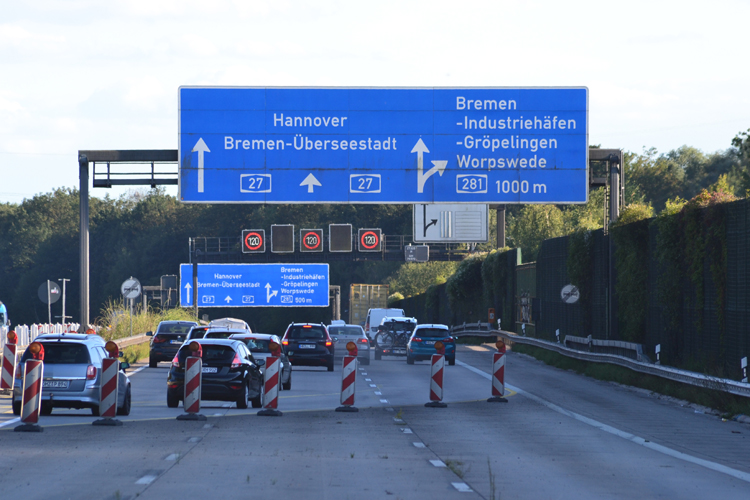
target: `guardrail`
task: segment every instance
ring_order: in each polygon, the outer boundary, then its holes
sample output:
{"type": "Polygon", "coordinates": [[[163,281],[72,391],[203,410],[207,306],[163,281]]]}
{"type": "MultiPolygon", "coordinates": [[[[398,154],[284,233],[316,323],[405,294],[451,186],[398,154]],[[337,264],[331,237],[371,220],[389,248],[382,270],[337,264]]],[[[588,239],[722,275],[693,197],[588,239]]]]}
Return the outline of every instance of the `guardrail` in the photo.
{"type": "MultiPolygon", "coordinates": [[[[473,336],[500,337],[510,345],[516,343],[534,346],[553,351],[566,356],[584,361],[613,364],[627,368],[637,372],[655,376],[695,386],[724,392],[745,397],[750,397],[750,383],[745,383],[729,379],[725,379],[665,366],[650,363],[615,354],[598,352],[592,352],[576,350],[559,343],[528,337],[523,337],[511,332],[492,329],[488,323],[466,324],[451,328],[452,335],[460,337],[465,336],[473,336]]],[[[589,338],[575,337],[566,337],[566,342],[570,339],[572,345],[582,340],[588,343],[589,338]]],[[[610,345],[601,344],[604,348],[618,348],[614,344],[610,345]]],[[[616,341],[597,341],[601,343],[616,341]]],[[[589,345],[594,346],[593,341],[589,345]]]]}

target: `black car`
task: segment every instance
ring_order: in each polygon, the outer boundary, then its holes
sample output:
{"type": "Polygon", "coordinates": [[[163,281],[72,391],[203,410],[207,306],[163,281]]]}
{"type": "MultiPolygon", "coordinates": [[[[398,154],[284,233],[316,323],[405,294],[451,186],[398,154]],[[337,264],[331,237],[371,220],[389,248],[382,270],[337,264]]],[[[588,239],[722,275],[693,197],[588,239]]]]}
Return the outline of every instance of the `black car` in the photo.
{"type": "Polygon", "coordinates": [[[158,326],[156,333],[148,332],[147,335],[153,335],[150,345],[149,367],[153,368],[157,367],[158,362],[165,361],[171,361],[187,337],[192,328],[198,324],[196,322],[188,321],[162,321],[158,326]]]}
{"type": "MultiPolygon", "coordinates": [[[[260,408],[262,404],[262,395],[263,378],[261,372],[262,360],[255,360],[251,352],[242,341],[228,339],[203,339],[190,341],[200,343],[202,350],[202,381],[201,400],[236,401],[238,409],[248,408],[248,401],[252,402],[252,408],[260,408]]],[[[167,406],[175,409],[184,398],[184,387],[186,359],[191,353],[189,343],[185,343],[178,351],[170,369],[167,381],[167,406]]]]}
{"type": "Polygon", "coordinates": [[[292,365],[321,366],[326,366],[330,372],[334,370],[334,342],[324,324],[292,323],[288,327],[282,339],[282,346],[292,365]]]}

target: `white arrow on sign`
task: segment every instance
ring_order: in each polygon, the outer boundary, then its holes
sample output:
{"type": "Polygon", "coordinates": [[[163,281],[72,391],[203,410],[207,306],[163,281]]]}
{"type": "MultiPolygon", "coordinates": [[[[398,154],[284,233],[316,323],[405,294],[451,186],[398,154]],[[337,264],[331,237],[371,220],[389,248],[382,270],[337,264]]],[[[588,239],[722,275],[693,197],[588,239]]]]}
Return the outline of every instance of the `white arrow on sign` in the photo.
{"type": "Polygon", "coordinates": [[[188,282],[185,286],[186,292],[186,304],[189,305],[190,305],[191,299],[191,294],[190,292],[192,287],[191,286],[188,282]]]}
{"type": "Polygon", "coordinates": [[[270,303],[270,299],[275,296],[277,295],[278,291],[276,290],[271,291],[271,287],[270,283],[268,283],[264,286],[267,290],[267,303],[270,303]]]}
{"type": "Polygon", "coordinates": [[[228,303],[232,301],[232,298],[229,296],[228,296],[223,300],[228,303]]]}
{"type": "Polygon", "coordinates": [[[412,150],[412,153],[417,152],[418,156],[418,193],[423,193],[425,182],[433,175],[437,173],[442,176],[446,167],[448,162],[446,160],[432,161],[433,167],[423,174],[423,153],[429,153],[429,151],[424,143],[420,138],[412,150]]]}
{"type": "Polygon", "coordinates": [[[192,150],[192,152],[198,152],[198,192],[204,192],[204,152],[211,152],[201,137],[198,141],[192,150]]]}
{"type": "Polygon", "coordinates": [[[306,185],[308,189],[307,193],[314,193],[314,186],[323,186],[311,172],[302,182],[299,186],[304,186],[306,185]]]}

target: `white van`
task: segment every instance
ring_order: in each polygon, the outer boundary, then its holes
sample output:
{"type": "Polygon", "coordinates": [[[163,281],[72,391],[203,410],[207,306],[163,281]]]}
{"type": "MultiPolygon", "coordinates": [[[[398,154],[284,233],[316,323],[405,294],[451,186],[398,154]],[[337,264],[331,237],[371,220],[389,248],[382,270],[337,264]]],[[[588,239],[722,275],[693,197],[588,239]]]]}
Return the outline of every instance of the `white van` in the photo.
{"type": "Polygon", "coordinates": [[[370,340],[371,344],[374,342],[374,338],[384,317],[403,317],[405,314],[403,309],[389,308],[372,308],[368,310],[367,318],[365,324],[365,332],[370,340]]]}
{"type": "Polygon", "coordinates": [[[252,333],[250,326],[244,321],[240,319],[232,318],[221,318],[219,319],[213,320],[208,324],[208,328],[211,329],[225,328],[228,329],[238,329],[247,330],[247,333],[252,333]]]}

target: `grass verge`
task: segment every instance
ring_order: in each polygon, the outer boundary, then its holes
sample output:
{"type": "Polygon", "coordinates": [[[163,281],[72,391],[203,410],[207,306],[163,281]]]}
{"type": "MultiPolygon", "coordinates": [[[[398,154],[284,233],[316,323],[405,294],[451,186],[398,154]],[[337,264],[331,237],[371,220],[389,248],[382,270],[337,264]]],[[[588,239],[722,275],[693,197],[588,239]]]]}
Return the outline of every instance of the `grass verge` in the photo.
{"type": "Polygon", "coordinates": [[[148,358],[149,354],[149,342],[145,342],[140,344],[129,346],[122,349],[123,355],[122,360],[127,362],[132,365],[139,360],[143,359],[148,358]]]}
{"type": "Polygon", "coordinates": [[[596,363],[579,360],[562,355],[556,352],[537,347],[515,343],[512,348],[513,351],[529,355],[551,366],[574,371],[580,374],[593,378],[646,389],[659,394],[670,396],[715,409],[722,413],[725,418],[730,418],[738,414],[750,415],[750,399],[730,394],[719,390],[697,387],[633,371],[625,367],[604,363],[596,363]]]}

